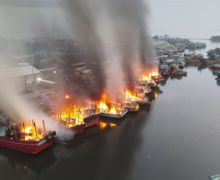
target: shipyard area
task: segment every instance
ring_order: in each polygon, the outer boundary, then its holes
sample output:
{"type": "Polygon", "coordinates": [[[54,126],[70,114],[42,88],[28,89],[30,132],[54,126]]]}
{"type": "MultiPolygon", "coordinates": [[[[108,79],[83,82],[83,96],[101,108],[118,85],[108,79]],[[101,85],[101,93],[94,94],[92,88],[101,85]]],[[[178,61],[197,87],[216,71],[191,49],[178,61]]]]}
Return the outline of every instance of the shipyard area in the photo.
{"type": "Polygon", "coordinates": [[[20,0],[0,0],[0,175],[3,180],[151,180],[220,180],[220,174],[220,117],[220,38],[218,21],[220,3],[216,0],[211,1],[180,0],[20,0]]]}
{"type": "MultiPolygon", "coordinates": [[[[135,92],[125,88],[125,100],[112,101],[107,94],[102,94],[101,99],[97,101],[80,104],[74,101],[74,96],[69,92],[57,94],[57,80],[62,69],[55,67],[40,68],[37,63],[34,67],[21,61],[19,66],[11,66],[8,71],[21,68],[31,73],[23,75],[25,79],[34,76],[37,85],[30,87],[33,89],[22,89],[24,97],[34,102],[58,123],[62,124],[62,128],[67,129],[74,133],[74,138],[60,139],[48,126],[45,120],[38,121],[34,119],[18,124],[10,119],[2,113],[1,120],[1,125],[7,134],[1,134],[1,144],[0,155],[2,159],[0,164],[6,162],[13,173],[2,172],[3,176],[13,180],[17,175],[20,179],[28,177],[46,179],[46,175],[56,179],[62,178],[64,172],[70,174],[70,178],[95,179],[117,179],[135,179],[141,176],[148,178],[160,179],[161,175],[159,172],[163,172],[167,162],[171,165],[166,168],[166,172],[173,172],[164,176],[169,177],[182,177],[180,179],[190,179],[195,167],[200,172],[195,175],[195,179],[205,179],[210,172],[216,173],[215,167],[220,165],[217,154],[219,134],[218,125],[218,116],[214,116],[218,111],[219,85],[219,69],[218,48],[212,50],[207,47],[203,47],[205,53],[201,53],[201,48],[190,50],[184,47],[178,51],[181,38],[169,37],[169,40],[164,40],[164,37],[153,37],[157,59],[149,63],[150,68],[136,81],[135,92]],[[62,104],[53,104],[56,96],[62,99],[62,104]],[[207,147],[213,156],[204,157],[204,152],[207,147]],[[191,157],[197,157],[201,161],[193,161],[191,157]],[[107,162],[103,165],[99,164],[102,159],[107,162]],[[183,155],[173,154],[172,149],[183,155]],[[32,67],[37,74],[32,75],[32,67]],[[71,166],[71,169],[66,169],[65,166],[71,166]],[[27,154],[39,154],[33,156],[27,154]],[[137,172],[130,171],[130,168],[137,172]],[[178,44],[170,43],[174,41],[178,44]],[[177,162],[187,162],[183,164],[177,162]]],[[[72,78],[85,78],[85,82],[89,80],[91,69],[85,64],[77,63],[72,64],[74,74],[72,78]]],[[[77,85],[73,92],[77,92],[77,85]]]]}

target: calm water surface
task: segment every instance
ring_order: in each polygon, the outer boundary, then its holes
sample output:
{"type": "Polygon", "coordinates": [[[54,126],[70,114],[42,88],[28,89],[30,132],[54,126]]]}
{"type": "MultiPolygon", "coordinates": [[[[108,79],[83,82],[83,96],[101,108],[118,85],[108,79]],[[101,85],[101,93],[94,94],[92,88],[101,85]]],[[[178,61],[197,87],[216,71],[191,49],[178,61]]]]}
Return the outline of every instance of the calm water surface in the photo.
{"type": "Polygon", "coordinates": [[[219,154],[220,144],[220,88],[216,83],[212,74],[208,69],[199,72],[196,68],[188,68],[188,77],[178,80],[168,80],[165,86],[160,86],[164,93],[152,104],[149,113],[146,108],[136,115],[129,116],[126,121],[122,122],[119,126],[112,129],[99,130],[95,129],[90,129],[87,133],[77,137],[69,143],[63,144],[58,143],[52,148],[36,157],[23,155],[13,152],[1,149],[0,152],[0,169],[1,179],[9,180],[14,179],[19,180],[38,179],[42,180],[57,179],[74,180],[72,179],[109,180],[168,180],[206,180],[208,173],[220,173],[220,158],[219,154]]]}
{"type": "Polygon", "coordinates": [[[214,35],[220,35],[220,27],[219,23],[217,23],[220,16],[220,12],[219,10],[220,4],[220,0],[148,0],[150,14],[149,17],[149,26],[151,30],[152,34],[168,34],[172,36],[184,37],[191,38],[209,38],[214,35]]]}

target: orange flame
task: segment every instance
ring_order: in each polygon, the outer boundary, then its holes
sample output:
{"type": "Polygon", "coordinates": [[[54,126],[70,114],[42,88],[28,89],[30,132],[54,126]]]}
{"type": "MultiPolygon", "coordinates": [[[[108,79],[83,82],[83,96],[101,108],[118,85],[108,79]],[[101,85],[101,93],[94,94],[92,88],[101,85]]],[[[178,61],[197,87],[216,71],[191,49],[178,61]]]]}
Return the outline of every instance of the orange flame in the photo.
{"type": "Polygon", "coordinates": [[[43,131],[39,128],[35,127],[34,125],[30,123],[31,124],[25,124],[22,128],[21,126],[20,132],[21,130],[22,138],[26,141],[38,141],[42,139],[44,135],[43,131]]]}
{"type": "Polygon", "coordinates": [[[112,102],[111,101],[109,96],[106,96],[108,95],[104,93],[102,96],[101,100],[97,103],[97,112],[100,113],[104,113],[113,114],[115,115],[120,114],[121,110],[121,108],[119,106],[112,102]]]}
{"type": "Polygon", "coordinates": [[[151,78],[156,77],[160,76],[159,75],[159,74],[158,70],[152,70],[154,71],[146,72],[142,75],[141,80],[149,82],[152,82],[154,80],[151,78]]]}
{"type": "Polygon", "coordinates": [[[139,98],[136,94],[129,90],[126,90],[125,97],[127,101],[135,102],[140,100],[140,96],[139,98]]]}

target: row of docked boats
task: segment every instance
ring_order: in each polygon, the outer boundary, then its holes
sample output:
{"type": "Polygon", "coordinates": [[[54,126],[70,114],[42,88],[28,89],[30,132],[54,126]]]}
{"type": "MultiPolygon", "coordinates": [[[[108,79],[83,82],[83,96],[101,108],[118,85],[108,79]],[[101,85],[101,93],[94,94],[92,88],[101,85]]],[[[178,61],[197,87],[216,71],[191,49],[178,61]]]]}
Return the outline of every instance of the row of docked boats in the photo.
{"type": "Polygon", "coordinates": [[[167,77],[178,78],[183,76],[187,76],[187,72],[182,69],[184,68],[186,64],[182,56],[178,55],[177,55],[172,58],[173,59],[168,59],[164,58],[160,59],[159,67],[158,67],[160,72],[162,76],[167,77]]]}
{"type": "MultiPolygon", "coordinates": [[[[95,109],[95,106],[90,106],[89,110],[87,110],[87,113],[81,113],[85,115],[81,116],[77,116],[72,117],[71,112],[66,117],[62,118],[62,114],[61,116],[58,120],[64,124],[67,128],[69,128],[74,131],[75,134],[79,134],[83,132],[87,129],[91,127],[99,125],[101,119],[102,120],[111,120],[118,121],[122,120],[130,113],[135,113],[139,111],[141,107],[144,107],[150,105],[151,101],[154,100],[157,95],[157,94],[161,93],[160,88],[159,90],[158,83],[160,83],[163,79],[164,78],[162,76],[154,77],[155,81],[148,83],[145,81],[140,81],[136,82],[136,90],[137,90],[135,95],[130,92],[126,92],[126,101],[122,103],[121,102],[113,104],[111,109],[107,107],[106,107],[108,103],[104,104],[105,103],[100,103],[99,107],[95,109]],[[79,117],[78,121],[75,119],[79,117]]],[[[83,109],[80,110],[83,111],[83,109]]]]}
{"type": "MultiPolygon", "coordinates": [[[[145,105],[150,105],[150,103],[155,97],[159,93],[159,89],[158,85],[163,79],[163,77],[159,75],[155,76],[152,76],[152,82],[142,81],[136,81],[136,93],[126,92],[126,100],[121,103],[116,104],[109,109],[105,107],[107,104],[100,104],[101,108],[97,111],[97,108],[93,106],[90,106],[86,108],[78,109],[77,111],[71,112],[60,113],[55,119],[56,119],[70,129],[76,134],[80,134],[90,127],[97,126],[103,121],[119,121],[124,119],[128,113],[138,112],[141,107],[145,107],[145,105]]],[[[44,121],[42,121],[42,125],[38,126],[33,120],[27,123],[19,124],[9,120],[0,120],[0,145],[1,147],[21,152],[28,154],[37,154],[43,151],[52,145],[54,141],[56,135],[56,131],[47,131],[45,125],[44,121]]]]}

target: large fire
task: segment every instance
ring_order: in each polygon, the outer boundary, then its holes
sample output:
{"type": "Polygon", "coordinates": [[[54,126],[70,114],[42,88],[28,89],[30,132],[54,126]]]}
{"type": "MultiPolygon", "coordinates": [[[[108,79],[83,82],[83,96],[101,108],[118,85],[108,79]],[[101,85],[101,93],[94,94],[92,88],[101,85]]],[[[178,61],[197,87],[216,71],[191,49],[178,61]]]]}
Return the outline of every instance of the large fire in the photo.
{"type": "MultiPolygon", "coordinates": [[[[89,117],[93,115],[104,114],[121,115],[126,110],[131,109],[135,111],[139,110],[139,104],[143,104],[148,101],[146,95],[147,93],[151,92],[148,86],[151,83],[156,84],[155,77],[160,76],[157,70],[152,71],[148,71],[144,73],[140,73],[140,76],[134,89],[124,89],[124,92],[120,93],[117,98],[111,96],[107,93],[103,93],[100,97],[100,101],[94,101],[90,100],[89,103],[79,104],[72,102],[72,98],[69,94],[64,95],[64,104],[55,111],[54,115],[54,119],[58,120],[62,122],[69,128],[85,124],[85,118],[89,117]]],[[[102,124],[101,127],[104,128],[105,124],[102,124]]]]}
{"type": "Polygon", "coordinates": [[[96,103],[98,104],[96,105],[97,111],[97,113],[103,113],[116,115],[121,114],[122,110],[122,107],[118,105],[116,104],[118,103],[113,103],[114,100],[109,100],[112,99],[108,96],[106,95],[108,94],[103,94],[100,101],[96,103]]]}
{"type": "Polygon", "coordinates": [[[151,82],[151,83],[154,82],[154,78],[156,78],[160,75],[159,74],[158,70],[154,70],[152,71],[143,73],[142,77],[140,78],[142,81],[151,82]]]}
{"type": "Polygon", "coordinates": [[[125,96],[126,100],[126,101],[131,102],[137,102],[141,100],[142,99],[138,96],[137,95],[137,94],[129,90],[126,90],[125,96]]]}
{"type": "Polygon", "coordinates": [[[23,124],[20,130],[22,139],[26,141],[38,141],[42,139],[44,137],[45,133],[43,129],[36,127],[35,123],[31,123],[27,124],[23,124]]]}
{"type": "Polygon", "coordinates": [[[55,119],[62,121],[68,128],[70,128],[79,125],[85,124],[84,120],[88,115],[89,117],[89,112],[88,112],[86,107],[74,105],[68,105],[65,107],[61,108],[59,112],[58,111],[55,117],[55,119]]]}

